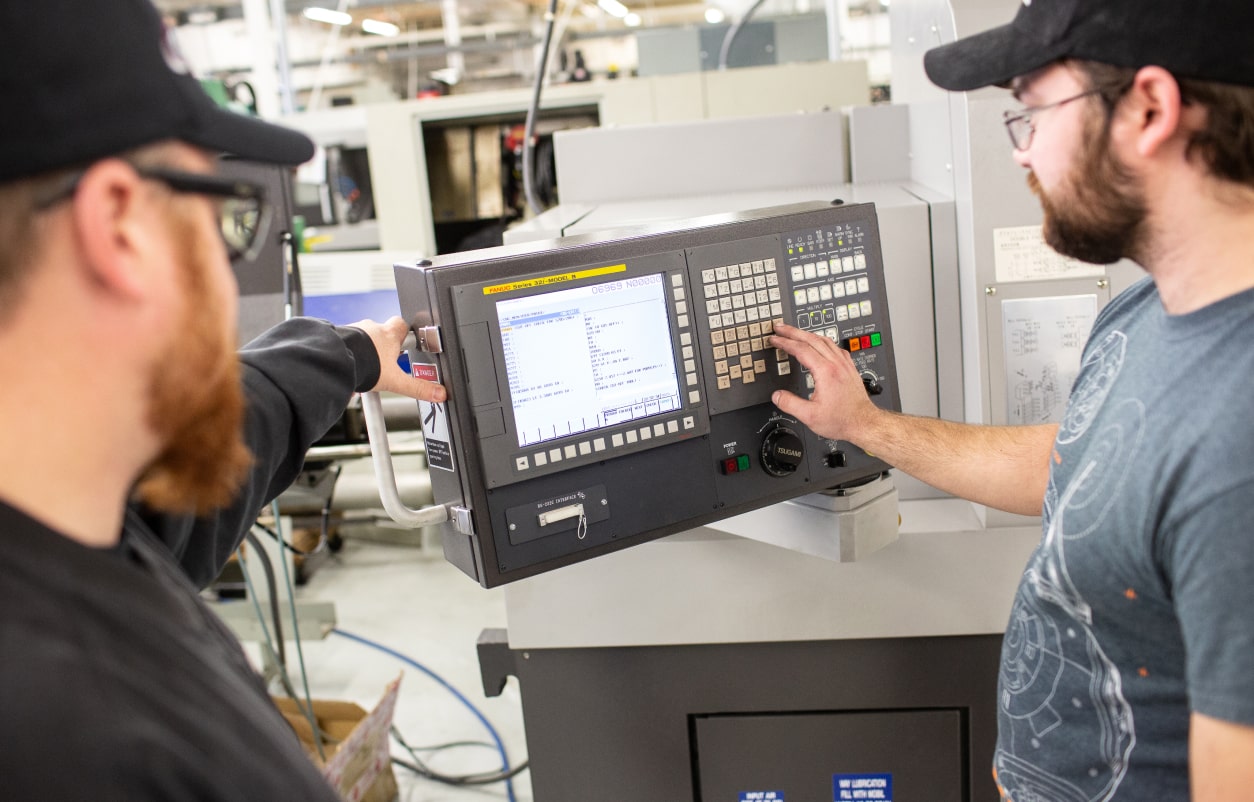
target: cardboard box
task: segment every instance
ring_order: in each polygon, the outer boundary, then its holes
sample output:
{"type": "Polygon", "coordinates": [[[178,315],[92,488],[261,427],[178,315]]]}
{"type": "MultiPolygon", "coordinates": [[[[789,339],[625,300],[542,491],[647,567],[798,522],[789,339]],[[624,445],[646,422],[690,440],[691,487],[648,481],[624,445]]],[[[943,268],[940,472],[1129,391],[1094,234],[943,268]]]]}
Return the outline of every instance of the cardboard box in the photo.
{"type": "Polygon", "coordinates": [[[324,742],[325,764],[319,757],[309,720],[296,701],[288,698],[274,698],[274,702],[297,734],[306,750],[328,781],[347,802],[392,802],[399,794],[390,759],[389,736],[400,683],[400,677],[388,685],[380,702],[370,713],[352,702],[313,700],[313,712],[319,728],[330,742],[324,742]]]}

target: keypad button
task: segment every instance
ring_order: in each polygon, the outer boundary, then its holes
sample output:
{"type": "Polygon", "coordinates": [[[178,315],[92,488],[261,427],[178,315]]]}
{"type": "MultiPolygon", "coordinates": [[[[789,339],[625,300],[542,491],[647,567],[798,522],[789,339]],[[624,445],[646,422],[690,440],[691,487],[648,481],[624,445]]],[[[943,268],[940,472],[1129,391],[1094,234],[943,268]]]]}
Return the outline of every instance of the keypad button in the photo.
{"type": "Polygon", "coordinates": [[[683,274],[676,273],[671,275],[671,280],[673,287],[682,288],[683,282],[683,274]]]}
{"type": "Polygon", "coordinates": [[[594,451],[599,452],[606,450],[606,443],[604,438],[597,438],[593,440],[593,447],[594,451]]]}
{"type": "Polygon", "coordinates": [[[611,436],[611,442],[614,447],[620,447],[624,445],[624,436],[620,433],[616,433],[611,436]]]}
{"type": "Polygon", "coordinates": [[[857,279],[857,288],[860,293],[868,293],[870,290],[868,278],[864,276],[857,279]]]}
{"type": "Polygon", "coordinates": [[[822,261],[817,263],[817,276],[821,278],[829,276],[830,273],[828,261],[822,261]]]}
{"type": "Polygon", "coordinates": [[[747,354],[743,354],[740,359],[740,366],[742,370],[751,370],[753,366],[753,360],[751,356],[747,354]]]}
{"type": "Polygon", "coordinates": [[[716,329],[722,326],[722,317],[718,314],[711,314],[708,318],[708,324],[711,329],[716,329]]]}
{"type": "Polygon", "coordinates": [[[730,370],[729,375],[731,380],[740,380],[742,373],[742,368],[738,365],[733,365],[730,370]]]}
{"type": "Polygon", "coordinates": [[[714,344],[720,344],[724,342],[724,336],[722,330],[711,331],[711,342],[714,344]]]}
{"type": "Polygon", "coordinates": [[[738,324],[747,323],[747,318],[743,309],[733,311],[733,323],[738,324]]]}
{"type": "Polygon", "coordinates": [[[652,433],[649,426],[644,426],[639,431],[639,436],[642,441],[646,441],[652,438],[652,433]]]}
{"type": "Polygon", "coordinates": [[[551,449],[548,453],[549,461],[552,463],[556,463],[562,461],[562,454],[560,449],[551,449]]]}
{"type": "Polygon", "coordinates": [[[724,374],[728,372],[728,362],[724,360],[716,361],[715,366],[716,374],[724,374]]]}
{"type": "Polygon", "coordinates": [[[758,307],[750,307],[745,310],[746,314],[746,319],[751,323],[758,320],[760,316],[758,311],[758,307]]]}
{"type": "Polygon", "coordinates": [[[745,371],[742,375],[742,380],[744,384],[755,383],[756,379],[756,374],[751,371],[745,371]]]}
{"type": "Polygon", "coordinates": [[[731,299],[732,303],[733,309],[744,309],[744,301],[743,296],[738,294],[731,299]]]}
{"type": "Polygon", "coordinates": [[[725,390],[730,389],[731,383],[730,377],[725,375],[717,376],[717,386],[719,390],[725,390]]]}
{"type": "Polygon", "coordinates": [[[739,346],[739,342],[730,342],[725,347],[726,353],[728,357],[738,357],[740,352],[739,346]]]}
{"type": "Polygon", "coordinates": [[[803,289],[794,290],[794,306],[800,306],[806,304],[806,291],[803,289]]]}
{"type": "Polygon", "coordinates": [[[578,448],[580,456],[586,456],[592,453],[592,446],[590,442],[585,441],[578,444],[578,448]]]}
{"type": "Polygon", "coordinates": [[[849,316],[847,307],[843,305],[836,307],[836,317],[838,322],[843,322],[847,320],[849,316]]]}
{"type": "Polygon", "coordinates": [[[770,311],[773,316],[779,316],[783,314],[782,303],[777,302],[770,304],[770,311]]]}
{"type": "Polygon", "coordinates": [[[534,462],[537,467],[542,467],[546,465],[548,461],[546,452],[539,452],[534,455],[534,462]]]}
{"type": "Polygon", "coordinates": [[[626,440],[628,444],[635,444],[638,440],[638,436],[636,430],[630,430],[625,433],[626,440]]]}
{"type": "Polygon", "coordinates": [[[661,423],[656,423],[653,428],[653,432],[654,436],[659,437],[664,436],[665,432],[665,424],[661,423]]]}
{"type": "Polygon", "coordinates": [[[829,263],[830,265],[830,272],[833,274],[839,274],[842,270],[842,261],[839,257],[830,259],[829,263]]]}
{"type": "Polygon", "coordinates": [[[845,295],[856,295],[858,291],[857,281],[853,279],[845,281],[845,295]]]}
{"type": "Polygon", "coordinates": [[[730,327],[735,325],[736,322],[733,311],[723,312],[721,318],[723,327],[730,327]]]}
{"type": "Polygon", "coordinates": [[[854,269],[859,270],[866,270],[866,259],[864,254],[859,253],[854,255],[853,259],[854,261],[854,269]]]}
{"type": "Polygon", "coordinates": [[[564,447],[564,454],[565,458],[570,459],[574,459],[577,455],[577,449],[576,445],[572,444],[564,447]]]}
{"type": "Polygon", "coordinates": [[[756,323],[748,325],[748,333],[750,337],[756,337],[761,336],[762,332],[762,327],[760,323],[756,323]]]}
{"type": "Polygon", "coordinates": [[[831,294],[833,298],[843,298],[845,295],[845,287],[843,282],[837,282],[831,285],[831,294]]]}
{"type": "Polygon", "coordinates": [[[690,346],[692,343],[692,338],[690,332],[681,332],[680,337],[681,345],[686,346],[690,346]]]}
{"type": "Polygon", "coordinates": [[[701,398],[700,391],[694,390],[689,392],[689,400],[690,404],[696,404],[700,403],[701,398]]]}
{"type": "Polygon", "coordinates": [[[817,267],[815,263],[806,263],[803,267],[804,278],[808,280],[816,278],[817,274],[817,267]]]}
{"type": "Polygon", "coordinates": [[[766,364],[765,360],[755,360],[753,364],[753,369],[755,373],[765,373],[766,369],[766,364]]]}
{"type": "Polygon", "coordinates": [[[666,422],[666,429],[668,433],[673,434],[678,433],[679,429],[679,422],[675,420],[671,420],[666,422]]]}
{"type": "Polygon", "coordinates": [[[679,315],[677,319],[677,326],[681,329],[686,328],[691,324],[687,315],[679,315]]]}
{"type": "Polygon", "coordinates": [[[855,263],[853,257],[849,256],[842,257],[842,266],[844,272],[852,272],[855,268],[855,263]]]}
{"type": "Polygon", "coordinates": [[[515,466],[517,471],[527,471],[530,467],[530,462],[527,456],[516,457],[515,466]]]}
{"type": "Polygon", "coordinates": [[[735,279],[739,278],[741,274],[741,270],[739,264],[727,266],[728,278],[735,279]]]}
{"type": "Polygon", "coordinates": [[[754,288],[757,290],[762,290],[767,288],[767,280],[765,275],[754,276],[754,288]]]}
{"type": "Polygon", "coordinates": [[[717,281],[722,282],[728,279],[727,267],[718,267],[714,270],[717,281]]]}
{"type": "Polygon", "coordinates": [[[811,287],[806,289],[806,302],[812,304],[820,302],[820,295],[817,287],[811,287]]]}
{"type": "Polygon", "coordinates": [[[713,347],[713,355],[716,360],[725,359],[726,357],[726,347],[721,345],[713,347]]]}
{"type": "Polygon", "coordinates": [[[689,359],[684,361],[684,370],[687,372],[691,372],[696,370],[695,364],[695,360],[689,359]]]}
{"type": "Polygon", "coordinates": [[[724,296],[730,294],[730,286],[729,282],[725,281],[721,281],[717,283],[719,297],[724,296]]]}
{"type": "Polygon", "coordinates": [[[705,284],[710,284],[716,281],[716,272],[712,269],[706,269],[701,271],[702,282],[705,284]]]}
{"type": "Polygon", "coordinates": [[[872,316],[872,304],[870,300],[865,300],[860,303],[860,309],[862,316],[867,317],[872,316]]]}
{"type": "Polygon", "coordinates": [[[686,301],[678,301],[675,305],[676,315],[686,315],[688,311],[688,307],[686,301]]]}
{"type": "Polygon", "coordinates": [[[751,339],[751,351],[758,351],[763,350],[763,338],[759,337],[751,339]]]}
{"type": "MultiPolygon", "coordinates": [[[[729,291],[734,294],[743,292],[743,285],[742,281],[738,279],[729,281],[729,291]]],[[[739,268],[731,268],[735,270],[739,268]]]]}
{"type": "Polygon", "coordinates": [[[831,286],[827,284],[819,286],[819,295],[820,301],[829,301],[832,297],[831,286]]]}
{"type": "Polygon", "coordinates": [[[849,318],[854,319],[861,317],[860,305],[856,303],[852,303],[847,306],[849,318]]]}
{"type": "Polygon", "coordinates": [[[717,296],[717,284],[711,283],[703,286],[704,297],[707,299],[716,298],[717,296]]]}
{"type": "Polygon", "coordinates": [[[736,329],[736,333],[737,339],[742,340],[749,338],[748,327],[747,325],[743,326],[738,326],[736,329]]]}
{"type": "Polygon", "coordinates": [[[766,282],[768,287],[776,287],[778,284],[778,277],[776,273],[771,273],[766,275],[766,282]]]}
{"type": "Polygon", "coordinates": [[[767,320],[762,323],[762,334],[767,335],[773,333],[774,329],[774,321],[767,320]]]}
{"type": "Polygon", "coordinates": [[[680,287],[675,287],[673,293],[674,297],[676,301],[681,301],[686,299],[686,294],[684,288],[680,287]]]}
{"type": "Polygon", "coordinates": [[[779,376],[789,375],[791,371],[791,367],[789,362],[781,362],[777,364],[777,371],[779,376]]]}
{"type": "Polygon", "coordinates": [[[791,277],[793,282],[798,282],[804,280],[804,268],[799,265],[793,265],[790,270],[791,277]]]}
{"type": "Polygon", "coordinates": [[[683,426],[685,430],[689,430],[695,428],[695,418],[692,416],[685,416],[683,419],[683,426]]]}

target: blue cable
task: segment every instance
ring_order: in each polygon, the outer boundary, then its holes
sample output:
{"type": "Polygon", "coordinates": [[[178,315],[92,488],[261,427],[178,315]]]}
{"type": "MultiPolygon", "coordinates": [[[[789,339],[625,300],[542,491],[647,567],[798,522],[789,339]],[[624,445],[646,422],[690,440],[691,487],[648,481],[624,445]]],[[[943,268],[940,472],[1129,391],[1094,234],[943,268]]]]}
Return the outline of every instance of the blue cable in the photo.
{"type": "MultiPolygon", "coordinates": [[[[423,673],[452,693],[487,729],[501,756],[502,762],[502,771],[507,772],[511,769],[505,747],[497,731],[480,710],[458,690],[437,674],[415,660],[382,644],[335,627],[332,632],[340,636],[377,650],[393,657],[423,673]]],[[[505,780],[509,802],[516,802],[512,778],[505,780]]]]}

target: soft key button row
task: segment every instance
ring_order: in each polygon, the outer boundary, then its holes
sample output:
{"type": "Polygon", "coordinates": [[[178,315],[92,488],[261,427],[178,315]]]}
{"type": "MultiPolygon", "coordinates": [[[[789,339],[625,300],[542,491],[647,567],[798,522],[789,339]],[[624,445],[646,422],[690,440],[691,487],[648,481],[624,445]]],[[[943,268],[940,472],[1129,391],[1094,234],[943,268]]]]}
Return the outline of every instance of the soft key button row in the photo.
{"type": "Polygon", "coordinates": [[[589,456],[669,435],[674,435],[695,429],[696,423],[693,414],[653,423],[619,433],[612,434],[609,438],[599,437],[560,447],[540,450],[529,455],[515,457],[515,469],[519,472],[530,470],[533,466],[538,468],[561,463],[566,460],[589,456]]]}
{"type": "MultiPolygon", "coordinates": [[[[686,329],[690,326],[689,307],[686,289],[684,285],[684,277],[682,273],[671,273],[671,280],[677,324],[680,330],[686,329]]],[[[700,309],[700,303],[694,303],[695,309],[700,309]]]]}

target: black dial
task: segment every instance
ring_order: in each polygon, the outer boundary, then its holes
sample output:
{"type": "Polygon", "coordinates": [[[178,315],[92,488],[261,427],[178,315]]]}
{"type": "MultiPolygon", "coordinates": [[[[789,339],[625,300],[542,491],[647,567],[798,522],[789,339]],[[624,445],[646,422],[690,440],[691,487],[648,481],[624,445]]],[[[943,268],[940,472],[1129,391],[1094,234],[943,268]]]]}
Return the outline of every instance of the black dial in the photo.
{"type": "Polygon", "coordinates": [[[782,477],[789,475],[796,471],[804,458],[804,443],[800,436],[793,430],[784,426],[778,426],[767,433],[762,446],[761,461],[763,467],[770,475],[782,477]]]}

